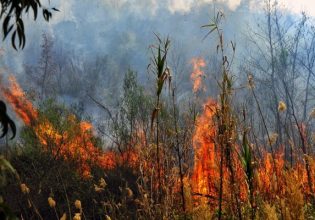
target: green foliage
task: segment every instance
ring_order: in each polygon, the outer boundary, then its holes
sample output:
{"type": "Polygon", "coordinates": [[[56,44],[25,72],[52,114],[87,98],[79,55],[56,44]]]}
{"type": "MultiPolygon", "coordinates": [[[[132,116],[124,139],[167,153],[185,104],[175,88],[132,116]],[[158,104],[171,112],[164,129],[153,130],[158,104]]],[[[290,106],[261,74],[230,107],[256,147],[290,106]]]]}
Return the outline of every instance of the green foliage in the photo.
{"type": "Polygon", "coordinates": [[[157,39],[157,44],[152,46],[151,48],[152,52],[151,62],[148,66],[148,69],[155,75],[156,79],[156,90],[157,102],[156,106],[153,111],[151,117],[151,130],[153,129],[153,125],[154,121],[158,116],[160,108],[160,98],[163,87],[166,81],[169,80],[169,85],[171,82],[171,77],[169,68],[167,66],[167,57],[169,49],[170,43],[170,41],[168,37],[164,40],[163,40],[157,35],[155,35],[157,39]]]}
{"type": "MultiPolygon", "coordinates": [[[[218,12],[212,21],[209,22],[211,23],[202,26],[200,27],[210,29],[208,33],[205,35],[204,39],[205,39],[214,31],[218,31],[219,29],[219,25],[221,21],[222,18],[224,18],[224,14],[222,12],[218,12]]],[[[220,46],[216,47],[219,48],[219,47],[220,46]]],[[[221,37],[220,39],[222,39],[221,37]]]]}
{"type": "Polygon", "coordinates": [[[157,45],[153,46],[152,48],[152,52],[153,56],[151,60],[153,65],[152,70],[155,75],[156,75],[157,91],[157,96],[160,96],[162,89],[164,84],[167,79],[170,79],[170,74],[169,70],[167,66],[167,56],[170,44],[170,41],[168,37],[163,41],[157,34],[156,37],[158,42],[157,45]],[[153,49],[157,50],[154,53],[153,49]]]}
{"type": "MultiPolygon", "coordinates": [[[[75,159],[61,157],[54,154],[58,148],[53,141],[47,140],[49,148],[45,148],[39,140],[35,130],[31,127],[24,127],[21,132],[20,139],[20,144],[11,150],[10,156],[10,160],[12,164],[19,173],[21,181],[27,185],[30,189],[29,197],[20,192],[16,192],[20,187],[18,182],[13,178],[8,178],[8,183],[4,187],[4,198],[10,198],[14,194],[14,200],[10,200],[8,203],[16,213],[21,213],[27,219],[31,218],[33,210],[30,208],[23,208],[18,204],[26,204],[23,206],[28,207],[27,203],[34,201],[36,204],[36,208],[44,217],[44,219],[55,219],[55,214],[48,205],[47,200],[49,196],[53,197],[56,201],[58,207],[56,211],[59,217],[65,212],[70,217],[73,202],[77,199],[80,199],[87,209],[92,211],[95,208],[91,207],[93,203],[92,198],[97,198],[98,196],[94,189],[94,179],[83,179],[81,175],[75,168],[78,165],[75,159]]],[[[59,134],[63,134],[67,131],[67,137],[73,135],[77,135],[76,126],[81,121],[69,121],[69,116],[73,116],[72,112],[64,106],[60,105],[53,99],[44,101],[40,106],[38,122],[33,123],[42,123],[49,122],[59,134]]],[[[104,175],[104,171],[96,167],[92,167],[93,173],[100,175],[104,175]]],[[[95,146],[101,145],[95,137],[95,146]]],[[[87,216],[91,214],[89,211],[85,211],[87,216]]],[[[32,207],[35,207],[33,203],[32,207]]]]}
{"type": "Polygon", "coordinates": [[[143,87],[138,84],[137,79],[137,74],[130,70],[129,70],[125,76],[123,86],[123,97],[121,101],[122,102],[121,111],[123,111],[127,116],[127,118],[129,122],[135,124],[132,122],[138,119],[139,119],[148,113],[149,109],[148,108],[150,104],[150,98],[146,95],[145,95],[143,87]]]}
{"type": "Polygon", "coordinates": [[[66,119],[71,113],[69,109],[65,106],[61,104],[57,103],[55,99],[48,99],[43,101],[40,105],[39,110],[39,121],[46,119],[47,120],[55,127],[61,129],[66,129],[67,123],[66,119]]]}
{"type": "Polygon", "coordinates": [[[240,159],[244,168],[248,181],[252,181],[254,172],[253,165],[252,150],[248,142],[247,132],[245,129],[244,132],[242,142],[242,146],[241,150],[240,159]]]}
{"type": "Polygon", "coordinates": [[[138,84],[137,79],[137,74],[129,69],[124,78],[123,85],[123,92],[121,100],[119,102],[119,110],[117,114],[113,119],[111,126],[114,138],[120,140],[116,142],[118,144],[119,150],[128,146],[133,138],[137,136],[137,132],[141,129],[147,129],[149,122],[150,109],[153,104],[152,98],[145,94],[143,87],[138,84]]]}

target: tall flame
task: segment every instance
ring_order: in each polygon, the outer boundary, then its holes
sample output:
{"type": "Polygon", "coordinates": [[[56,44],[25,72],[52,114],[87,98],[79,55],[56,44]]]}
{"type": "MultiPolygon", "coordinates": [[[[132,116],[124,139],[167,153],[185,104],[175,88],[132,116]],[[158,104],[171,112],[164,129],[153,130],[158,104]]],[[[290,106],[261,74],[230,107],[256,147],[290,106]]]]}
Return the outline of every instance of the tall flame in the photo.
{"type": "Polygon", "coordinates": [[[201,69],[204,68],[206,65],[206,63],[204,59],[200,57],[198,58],[193,58],[191,61],[192,67],[193,65],[193,70],[190,76],[191,79],[193,84],[193,91],[196,92],[202,89],[205,90],[205,89],[202,85],[202,78],[204,75],[204,71],[201,69]]]}
{"type": "Polygon", "coordinates": [[[193,137],[193,144],[195,153],[194,158],[194,168],[192,177],[193,185],[193,191],[200,194],[207,195],[214,195],[214,184],[213,180],[218,178],[218,172],[216,172],[217,168],[215,162],[215,147],[213,139],[215,135],[215,129],[212,123],[212,117],[214,116],[216,104],[213,100],[209,99],[204,106],[204,112],[197,118],[195,131],[193,137]]]}
{"type": "MultiPolygon", "coordinates": [[[[191,177],[193,194],[198,195],[197,204],[212,202],[215,206],[219,193],[220,167],[220,146],[215,146],[216,130],[216,126],[213,119],[217,108],[217,103],[210,98],[204,105],[204,110],[197,118],[195,130],[193,135],[194,157],[194,169],[191,177]]],[[[238,159],[237,153],[234,150],[231,155],[234,171],[234,179],[239,183],[237,195],[244,201],[247,197],[247,185],[243,181],[245,178],[241,163],[238,159]]],[[[226,164],[224,163],[222,180],[223,178],[223,195],[225,199],[229,198],[232,193],[231,180],[231,173],[226,164]]]]}
{"type": "MultiPolygon", "coordinates": [[[[232,184],[231,173],[225,161],[223,164],[223,174],[220,178],[220,146],[215,144],[216,138],[216,126],[213,119],[216,111],[217,103],[210,99],[204,105],[203,112],[197,117],[195,130],[193,136],[194,158],[194,166],[191,178],[191,186],[196,206],[208,204],[213,210],[218,206],[219,190],[219,181],[222,177],[223,185],[223,200],[228,202],[222,205],[232,205],[236,195],[241,202],[248,201],[249,195],[249,188],[244,165],[243,167],[242,163],[237,152],[241,152],[237,145],[233,146],[233,150],[230,156],[232,163],[234,175],[234,184],[232,184]]],[[[306,195],[311,195],[310,184],[305,167],[305,158],[296,160],[295,164],[291,167],[286,166],[286,162],[284,152],[284,148],[280,148],[273,156],[267,152],[262,152],[262,157],[253,164],[254,174],[251,180],[254,187],[251,195],[259,195],[268,201],[274,200],[277,196],[285,198],[290,192],[291,188],[290,184],[297,184],[298,188],[306,195]]],[[[313,191],[315,191],[315,161],[313,156],[308,156],[310,173],[313,191]]]]}
{"type": "MultiPolygon", "coordinates": [[[[25,124],[33,129],[44,150],[51,152],[57,158],[62,158],[74,162],[78,171],[85,177],[90,177],[92,166],[97,166],[104,169],[111,169],[123,163],[128,163],[131,167],[135,167],[139,164],[139,160],[142,160],[142,166],[146,173],[153,175],[150,171],[154,165],[146,158],[150,158],[150,154],[144,154],[143,147],[146,146],[145,134],[141,132],[136,137],[141,141],[135,141],[128,144],[132,147],[127,150],[118,154],[114,151],[102,151],[95,143],[93,133],[93,127],[91,123],[84,121],[79,121],[75,116],[70,114],[66,119],[68,128],[65,132],[58,128],[46,118],[39,117],[39,112],[27,98],[15,78],[12,75],[9,79],[9,87],[0,84],[0,89],[4,96],[18,116],[22,119],[25,124]]],[[[195,200],[200,204],[204,201],[208,204],[211,197],[215,207],[218,200],[218,184],[220,177],[219,167],[220,163],[220,146],[216,146],[215,142],[216,136],[216,126],[213,120],[217,106],[216,102],[210,99],[204,104],[204,111],[197,117],[195,130],[193,136],[194,158],[194,165],[191,177],[191,189],[195,195],[202,196],[195,200]]],[[[315,191],[315,161],[314,156],[304,156],[296,160],[294,165],[290,168],[286,167],[285,160],[283,152],[278,152],[272,157],[270,153],[264,152],[262,158],[255,161],[255,173],[253,178],[254,190],[253,194],[258,194],[264,199],[274,200],[277,196],[284,197],[289,193],[287,185],[299,183],[298,184],[305,195],[310,195],[311,192],[310,187],[315,191]],[[308,158],[311,175],[312,186],[309,186],[309,181],[305,167],[305,161],[306,157],[308,158]],[[290,176],[292,183],[289,182],[287,176],[290,176]]],[[[240,191],[237,194],[243,202],[248,198],[248,189],[246,177],[236,151],[231,154],[235,175],[236,188],[240,191]]],[[[230,183],[230,175],[225,163],[223,177],[223,195],[224,201],[233,201],[230,183]]],[[[233,146],[236,150],[238,146],[233,146]]]]}

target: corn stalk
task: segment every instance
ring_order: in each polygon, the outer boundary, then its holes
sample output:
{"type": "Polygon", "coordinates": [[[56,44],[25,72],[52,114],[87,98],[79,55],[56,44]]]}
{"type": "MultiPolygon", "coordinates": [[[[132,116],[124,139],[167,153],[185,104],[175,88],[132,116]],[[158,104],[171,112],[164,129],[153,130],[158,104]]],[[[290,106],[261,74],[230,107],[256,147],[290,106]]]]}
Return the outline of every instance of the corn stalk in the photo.
{"type": "MultiPolygon", "coordinates": [[[[210,28],[210,30],[205,37],[206,37],[215,31],[217,33],[219,40],[217,47],[217,52],[222,57],[221,62],[222,80],[219,84],[220,90],[219,105],[216,111],[217,129],[217,138],[216,143],[220,148],[220,173],[219,194],[219,198],[218,220],[222,219],[222,210],[223,192],[223,188],[224,166],[226,166],[229,172],[230,176],[230,184],[232,196],[233,204],[235,202],[237,214],[239,219],[243,219],[242,218],[241,208],[239,198],[239,193],[236,186],[235,172],[234,167],[233,154],[235,150],[233,145],[234,141],[235,131],[235,118],[233,114],[231,99],[233,89],[232,86],[232,77],[229,72],[231,64],[225,54],[225,50],[223,32],[219,27],[219,25],[224,15],[222,12],[218,12],[214,19],[210,24],[202,26],[204,28],[210,28]]],[[[231,42],[233,52],[233,56],[235,52],[235,44],[231,42]]]]}
{"type": "Polygon", "coordinates": [[[151,134],[153,131],[154,120],[156,123],[156,158],[158,178],[158,185],[157,202],[160,202],[161,197],[162,193],[161,168],[160,159],[160,151],[159,128],[160,121],[159,114],[161,106],[160,100],[163,87],[166,81],[171,79],[170,76],[170,72],[167,66],[167,56],[170,44],[169,38],[162,40],[159,36],[155,34],[158,41],[156,45],[151,46],[152,57],[151,58],[151,62],[147,68],[155,75],[156,79],[156,105],[152,113],[151,120],[151,134]]]}

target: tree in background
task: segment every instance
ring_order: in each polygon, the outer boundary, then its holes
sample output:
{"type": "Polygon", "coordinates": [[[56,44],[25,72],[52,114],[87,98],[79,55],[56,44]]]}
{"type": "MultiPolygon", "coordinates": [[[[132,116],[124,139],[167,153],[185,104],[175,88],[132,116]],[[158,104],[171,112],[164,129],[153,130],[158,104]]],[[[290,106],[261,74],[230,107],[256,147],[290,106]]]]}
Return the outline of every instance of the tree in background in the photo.
{"type": "Polygon", "coordinates": [[[34,88],[31,89],[39,90],[36,93],[41,99],[50,98],[54,95],[56,95],[57,90],[59,89],[58,84],[59,80],[57,76],[57,65],[55,59],[55,55],[53,49],[54,43],[52,37],[48,34],[44,33],[42,36],[41,55],[39,60],[36,66],[25,66],[25,71],[26,75],[34,88]]]}

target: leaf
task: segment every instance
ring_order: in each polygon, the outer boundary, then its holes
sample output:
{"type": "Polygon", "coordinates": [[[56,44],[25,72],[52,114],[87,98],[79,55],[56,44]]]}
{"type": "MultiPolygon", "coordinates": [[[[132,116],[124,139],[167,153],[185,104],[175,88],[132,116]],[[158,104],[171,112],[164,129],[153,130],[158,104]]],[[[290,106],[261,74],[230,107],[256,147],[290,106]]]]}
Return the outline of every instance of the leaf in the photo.
{"type": "Polygon", "coordinates": [[[152,113],[151,118],[151,133],[153,130],[153,124],[156,117],[158,113],[158,108],[155,108],[152,113]]]}
{"type": "Polygon", "coordinates": [[[211,24],[201,26],[201,28],[210,27],[215,27],[217,25],[215,23],[211,23],[211,24]]]}
{"type": "Polygon", "coordinates": [[[49,20],[52,16],[52,14],[49,10],[45,9],[43,9],[43,16],[46,21],[50,21],[49,20]]]}
{"type": "Polygon", "coordinates": [[[207,33],[203,39],[203,40],[207,38],[211,33],[217,29],[217,27],[212,28],[208,33],[207,33]]]}
{"type": "Polygon", "coordinates": [[[16,171],[10,163],[10,162],[5,159],[6,158],[0,157],[0,163],[1,167],[3,167],[7,170],[12,173],[16,173],[16,171]]]}
{"type": "Polygon", "coordinates": [[[25,44],[25,33],[24,26],[23,22],[21,18],[17,19],[17,28],[19,40],[19,46],[20,48],[24,48],[25,44]]]}
{"type": "Polygon", "coordinates": [[[14,49],[17,50],[15,43],[16,31],[14,31],[11,38],[11,43],[14,49]]]}
{"type": "Polygon", "coordinates": [[[159,38],[158,34],[154,33],[154,34],[158,40],[161,45],[162,41],[160,37],[159,38]]]}
{"type": "Polygon", "coordinates": [[[7,31],[7,34],[4,34],[4,36],[3,40],[5,40],[8,35],[11,31],[13,29],[14,25],[11,25],[7,31]]]}
{"type": "Polygon", "coordinates": [[[40,0],[35,0],[37,5],[40,7],[41,7],[41,5],[40,0]]]}
{"type": "MultiPolygon", "coordinates": [[[[12,47],[17,51],[16,41],[16,37],[18,37],[19,43],[19,48],[24,48],[26,41],[24,25],[22,18],[24,13],[29,13],[30,10],[32,10],[34,14],[34,20],[36,20],[38,16],[38,8],[42,8],[40,0],[28,0],[30,1],[22,0],[9,0],[11,1],[4,0],[6,1],[1,1],[0,18],[4,18],[2,27],[4,35],[3,40],[10,34],[16,24],[17,27],[12,35],[11,40],[12,47]],[[14,18],[15,22],[15,25],[10,25],[11,18],[14,18]]],[[[52,15],[51,11],[60,11],[54,7],[50,9],[43,8],[42,10],[43,18],[47,21],[51,20],[52,15]]]]}
{"type": "Polygon", "coordinates": [[[4,20],[3,24],[3,28],[4,38],[2,39],[5,39],[10,31],[10,27],[8,30],[8,27],[11,16],[6,16],[6,18],[4,20]]]}
{"type": "Polygon", "coordinates": [[[13,134],[14,135],[10,138],[13,139],[15,137],[16,133],[16,128],[15,124],[7,114],[7,110],[6,105],[3,101],[0,100],[0,121],[2,125],[2,133],[0,137],[1,138],[3,138],[8,132],[9,125],[12,130],[13,134]]]}
{"type": "Polygon", "coordinates": [[[16,126],[14,122],[14,121],[9,118],[8,117],[8,122],[12,131],[13,134],[11,138],[10,137],[11,141],[16,135],[16,126]]]}
{"type": "Polygon", "coordinates": [[[38,10],[38,4],[33,2],[32,1],[31,6],[32,7],[34,14],[34,20],[38,19],[37,18],[38,10]]]}

